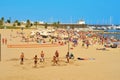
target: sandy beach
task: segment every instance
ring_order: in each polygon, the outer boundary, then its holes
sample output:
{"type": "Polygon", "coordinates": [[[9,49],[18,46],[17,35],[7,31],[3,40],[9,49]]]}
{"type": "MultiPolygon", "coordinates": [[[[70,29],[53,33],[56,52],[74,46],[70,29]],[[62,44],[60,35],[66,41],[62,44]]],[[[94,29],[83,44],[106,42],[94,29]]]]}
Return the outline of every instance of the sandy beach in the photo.
{"type": "MultiPolygon", "coordinates": [[[[68,48],[68,45],[61,45],[49,46],[41,47],[43,46],[38,47],[24,48],[12,48],[8,47],[8,45],[19,44],[28,44],[26,45],[33,44],[38,44],[35,42],[30,42],[32,43],[26,42],[20,42],[21,37],[16,37],[16,32],[22,30],[15,30],[11,31],[10,29],[0,29],[1,39],[3,38],[7,38],[7,43],[6,45],[1,43],[1,54],[2,60],[0,63],[0,80],[120,80],[120,48],[107,48],[107,50],[96,50],[96,48],[101,48],[104,46],[102,45],[98,45],[98,44],[90,46],[89,47],[88,49],[81,47],[81,42],[78,46],[74,47],[71,48],[74,48],[69,51],[73,53],[75,57],[74,59],[70,59],[70,63],[66,63],[66,59],[65,56],[67,52],[68,48]],[[45,62],[40,63],[39,60],[36,68],[34,66],[34,61],[33,59],[34,55],[38,55],[39,58],[40,52],[43,50],[45,54],[45,62]],[[59,52],[59,61],[57,65],[53,65],[52,58],[55,53],[56,50],[60,51],[59,52]],[[25,59],[23,65],[20,65],[20,56],[21,52],[24,52],[25,59]],[[79,57],[86,58],[89,60],[79,60],[77,59],[79,57]],[[9,36],[12,35],[12,38],[9,36]]],[[[31,29],[27,29],[23,31],[27,34],[30,33],[31,29]]]]}

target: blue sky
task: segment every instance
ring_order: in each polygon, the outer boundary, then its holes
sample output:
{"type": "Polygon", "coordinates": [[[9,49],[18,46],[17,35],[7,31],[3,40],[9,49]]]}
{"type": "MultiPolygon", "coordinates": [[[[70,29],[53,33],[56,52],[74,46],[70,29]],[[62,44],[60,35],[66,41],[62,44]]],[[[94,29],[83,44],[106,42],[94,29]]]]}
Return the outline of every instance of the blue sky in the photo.
{"type": "Polygon", "coordinates": [[[110,22],[110,15],[111,17],[111,23],[114,24],[120,24],[120,4],[119,6],[120,0],[0,0],[0,17],[5,17],[5,20],[11,18],[12,22],[13,21],[17,19],[21,21],[25,21],[25,20],[29,19],[33,21],[40,21],[51,22],[60,21],[62,23],[74,23],[81,19],[83,19],[89,24],[109,24],[110,22]]]}

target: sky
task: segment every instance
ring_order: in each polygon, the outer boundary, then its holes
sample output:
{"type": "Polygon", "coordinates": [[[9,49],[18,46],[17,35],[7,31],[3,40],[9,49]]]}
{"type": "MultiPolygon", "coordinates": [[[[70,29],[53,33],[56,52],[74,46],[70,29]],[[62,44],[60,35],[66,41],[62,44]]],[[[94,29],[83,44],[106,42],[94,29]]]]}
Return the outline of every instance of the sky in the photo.
{"type": "Polygon", "coordinates": [[[80,20],[82,19],[86,21],[87,24],[120,24],[120,4],[119,6],[120,0],[0,0],[0,18],[3,17],[6,19],[4,20],[11,19],[11,21],[17,20],[22,21],[26,21],[28,19],[32,21],[42,21],[50,23],[60,21],[62,23],[76,23],[80,20]]]}

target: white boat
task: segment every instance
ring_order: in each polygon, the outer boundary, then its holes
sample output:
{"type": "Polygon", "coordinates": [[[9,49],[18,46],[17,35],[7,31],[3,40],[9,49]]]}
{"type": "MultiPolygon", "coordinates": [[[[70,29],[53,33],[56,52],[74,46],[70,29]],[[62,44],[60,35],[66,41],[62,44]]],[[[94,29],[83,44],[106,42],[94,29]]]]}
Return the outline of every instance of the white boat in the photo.
{"type": "Polygon", "coordinates": [[[120,30],[120,26],[118,26],[117,25],[116,30],[120,30]]]}

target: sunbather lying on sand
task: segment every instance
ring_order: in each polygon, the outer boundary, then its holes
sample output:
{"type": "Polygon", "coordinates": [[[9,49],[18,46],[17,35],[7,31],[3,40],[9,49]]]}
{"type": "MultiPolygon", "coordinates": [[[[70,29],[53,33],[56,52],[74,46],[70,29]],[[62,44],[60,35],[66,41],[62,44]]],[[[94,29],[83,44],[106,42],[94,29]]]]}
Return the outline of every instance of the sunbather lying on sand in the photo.
{"type": "Polygon", "coordinates": [[[95,58],[83,58],[79,57],[76,59],[81,60],[95,60],[95,58]]]}
{"type": "Polygon", "coordinates": [[[106,50],[106,48],[96,48],[96,50],[106,50]]]}

